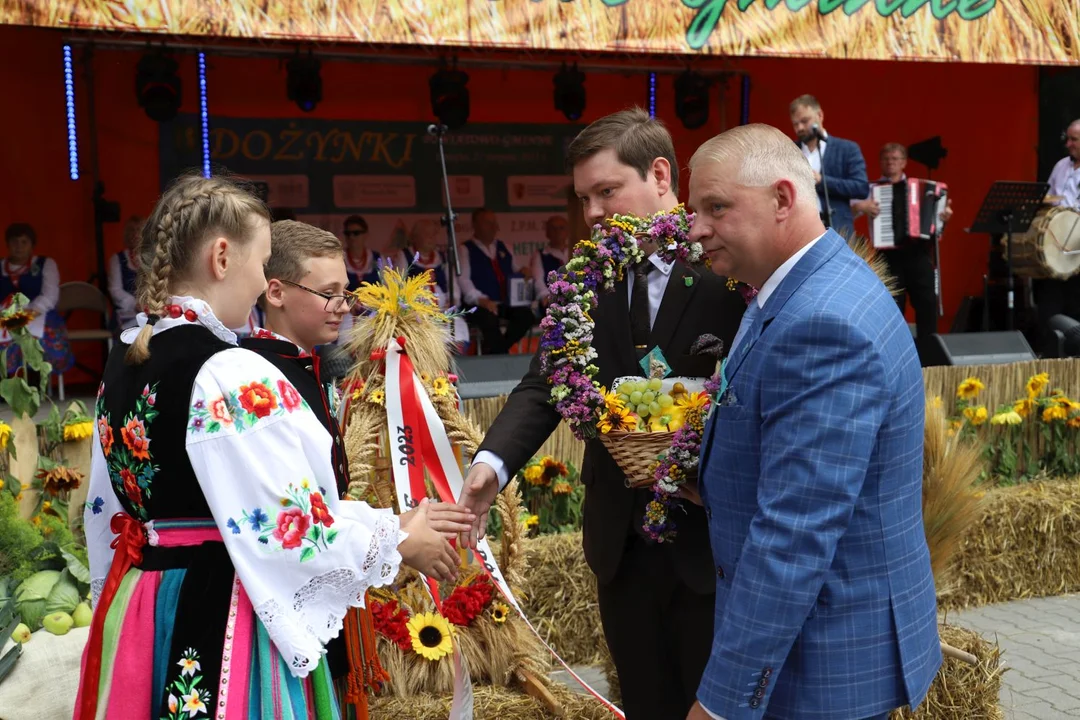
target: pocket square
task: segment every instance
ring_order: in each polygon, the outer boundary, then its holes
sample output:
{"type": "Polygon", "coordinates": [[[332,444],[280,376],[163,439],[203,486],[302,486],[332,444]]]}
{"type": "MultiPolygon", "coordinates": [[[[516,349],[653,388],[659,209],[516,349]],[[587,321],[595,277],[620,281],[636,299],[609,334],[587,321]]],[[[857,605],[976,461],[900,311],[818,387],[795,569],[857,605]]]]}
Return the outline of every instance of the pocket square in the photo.
{"type": "Polygon", "coordinates": [[[732,387],[728,387],[721,395],[717,404],[721,407],[727,407],[739,405],[739,401],[732,387]]]}
{"type": "Polygon", "coordinates": [[[702,334],[693,343],[690,350],[690,354],[695,355],[709,355],[718,359],[723,355],[724,344],[722,340],[714,335],[710,334],[702,334]]]}

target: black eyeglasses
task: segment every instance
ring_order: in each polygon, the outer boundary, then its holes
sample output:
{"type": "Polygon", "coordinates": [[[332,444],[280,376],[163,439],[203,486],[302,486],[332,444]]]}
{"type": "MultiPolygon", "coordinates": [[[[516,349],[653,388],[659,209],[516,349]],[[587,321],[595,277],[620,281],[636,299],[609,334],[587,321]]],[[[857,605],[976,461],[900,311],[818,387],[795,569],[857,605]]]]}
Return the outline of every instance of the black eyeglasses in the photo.
{"type": "Polygon", "coordinates": [[[324,307],[324,312],[340,312],[343,306],[350,311],[355,306],[357,299],[351,295],[330,295],[291,281],[281,280],[282,283],[293,286],[325,299],[326,303],[324,307]]]}

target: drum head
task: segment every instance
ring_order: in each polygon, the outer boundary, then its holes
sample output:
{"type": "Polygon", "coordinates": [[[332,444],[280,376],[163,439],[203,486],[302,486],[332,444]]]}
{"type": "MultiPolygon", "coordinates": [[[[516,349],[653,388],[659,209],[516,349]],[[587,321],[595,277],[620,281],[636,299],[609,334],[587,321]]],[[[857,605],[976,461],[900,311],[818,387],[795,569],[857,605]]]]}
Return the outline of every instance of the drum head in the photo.
{"type": "Polygon", "coordinates": [[[1080,271],[1080,213],[1066,208],[1056,208],[1048,216],[1042,230],[1042,246],[1046,265],[1056,276],[1063,279],[1071,276],[1080,271]],[[1067,254],[1070,250],[1076,254],[1067,254]]]}

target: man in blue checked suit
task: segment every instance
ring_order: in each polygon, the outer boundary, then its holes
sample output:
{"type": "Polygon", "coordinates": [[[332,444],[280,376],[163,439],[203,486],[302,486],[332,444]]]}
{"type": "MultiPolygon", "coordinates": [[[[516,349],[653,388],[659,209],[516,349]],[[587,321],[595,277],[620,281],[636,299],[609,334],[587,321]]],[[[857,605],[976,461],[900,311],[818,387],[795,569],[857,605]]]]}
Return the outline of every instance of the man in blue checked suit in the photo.
{"type": "Polygon", "coordinates": [[[705,430],[699,475],[717,576],[714,642],[690,718],[817,720],[884,719],[893,708],[921,703],[941,662],[934,586],[921,512],[924,405],[922,374],[911,335],[892,298],[871,269],[818,217],[812,173],[800,151],[779,130],[762,124],[732,128],[704,144],[691,159],[690,202],[696,214],[692,235],[710,255],[713,270],[761,288],[747,310],[724,368],[724,384],[705,430]]]}

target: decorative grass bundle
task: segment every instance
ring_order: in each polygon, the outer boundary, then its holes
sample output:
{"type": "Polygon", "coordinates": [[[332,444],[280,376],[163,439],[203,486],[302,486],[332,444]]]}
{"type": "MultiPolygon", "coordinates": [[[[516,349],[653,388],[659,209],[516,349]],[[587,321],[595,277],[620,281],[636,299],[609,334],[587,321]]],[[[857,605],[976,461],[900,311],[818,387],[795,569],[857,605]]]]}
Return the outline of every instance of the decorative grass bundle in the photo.
{"type": "Polygon", "coordinates": [[[523,541],[525,562],[530,569],[523,588],[524,596],[523,607],[540,634],[567,663],[593,665],[599,663],[606,648],[599,615],[595,577],[585,562],[582,546],[582,536],[580,532],[552,535],[544,535],[523,541]]]}
{"type": "Polygon", "coordinates": [[[925,699],[916,712],[903,708],[892,712],[891,720],[1004,720],[1004,713],[999,703],[1002,669],[999,648],[971,630],[942,623],[938,629],[943,642],[977,657],[978,665],[972,665],[957,659],[946,657],[925,699]]]}
{"type": "Polygon", "coordinates": [[[1080,482],[1076,479],[1061,479],[990,489],[985,495],[981,517],[975,521],[960,543],[951,568],[956,588],[939,597],[939,605],[945,608],[962,608],[1031,597],[1057,595],[1080,590],[1080,482]]]}
{"type": "MultiPolygon", "coordinates": [[[[554,716],[544,703],[517,690],[490,686],[474,688],[474,720],[550,720],[554,716]]],[[[370,705],[370,715],[374,718],[391,718],[395,720],[444,720],[448,717],[452,699],[449,695],[422,694],[406,698],[388,697],[372,698],[370,705]]],[[[563,717],[575,720],[609,720],[614,716],[592,697],[574,693],[562,685],[554,685],[550,690],[562,709],[563,717]]]]}

